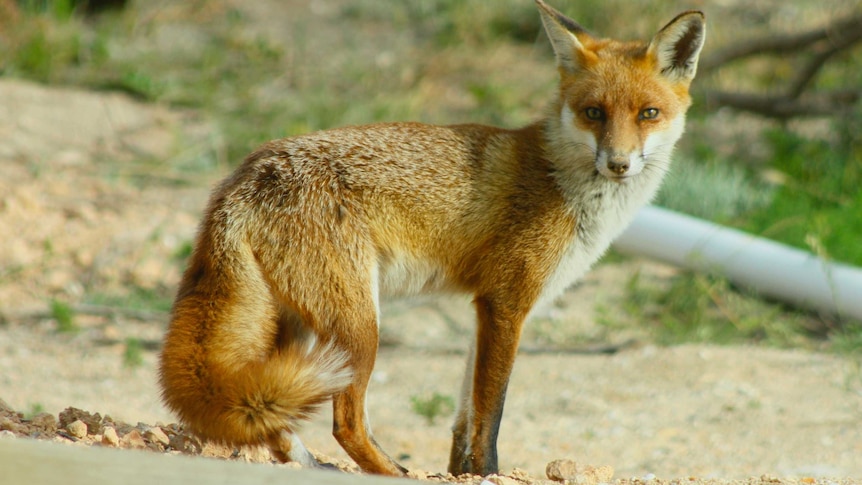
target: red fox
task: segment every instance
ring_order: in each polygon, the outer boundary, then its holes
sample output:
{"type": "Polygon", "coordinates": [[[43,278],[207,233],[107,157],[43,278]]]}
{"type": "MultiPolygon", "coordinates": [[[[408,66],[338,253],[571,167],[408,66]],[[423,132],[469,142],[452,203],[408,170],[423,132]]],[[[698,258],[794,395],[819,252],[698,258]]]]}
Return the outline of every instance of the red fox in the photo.
{"type": "Polygon", "coordinates": [[[341,128],[268,142],[247,157],[239,168],[215,189],[201,223],[194,250],[176,297],[159,367],[163,400],[188,428],[205,438],[233,445],[267,445],[277,460],[319,466],[295,434],[299,423],[330,397],[334,403],[333,436],[363,471],[398,476],[407,472],[377,445],[367,424],[365,398],[378,347],[379,302],[382,297],[442,291],[471,293],[477,314],[477,326],[453,431],[449,472],[487,475],[498,471],[496,440],[523,323],[537,305],[551,301],[586,272],[643,205],[651,201],[668,169],[672,150],[683,131],[690,89],[705,36],[704,15],[696,11],[683,12],[647,42],[623,42],[598,38],[541,0],[535,0],[553,49],[560,77],[559,90],[545,118],[516,131],[473,124],[446,126],[393,123],[341,128]]]}

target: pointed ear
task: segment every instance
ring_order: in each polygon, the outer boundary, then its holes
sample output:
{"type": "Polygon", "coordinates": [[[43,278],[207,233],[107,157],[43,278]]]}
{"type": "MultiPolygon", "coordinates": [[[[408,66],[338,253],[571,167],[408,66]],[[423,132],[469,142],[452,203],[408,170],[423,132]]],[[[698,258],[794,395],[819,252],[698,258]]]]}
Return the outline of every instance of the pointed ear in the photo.
{"type": "Polygon", "coordinates": [[[675,81],[681,81],[690,82],[696,74],[698,58],[705,40],[705,18],[703,13],[698,11],[688,11],[679,15],[659,31],[649,44],[648,53],[656,59],[659,70],[666,76],[675,81]]]}
{"type": "Polygon", "coordinates": [[[554,50],[558,66],[562,69],[571,72],[579,70],[582,64],[582,55],[585,49],[576,35],[589,35],[585,29],[573,20],[548,5],[542,0],[535,0],[546,32],[554,50]]]}

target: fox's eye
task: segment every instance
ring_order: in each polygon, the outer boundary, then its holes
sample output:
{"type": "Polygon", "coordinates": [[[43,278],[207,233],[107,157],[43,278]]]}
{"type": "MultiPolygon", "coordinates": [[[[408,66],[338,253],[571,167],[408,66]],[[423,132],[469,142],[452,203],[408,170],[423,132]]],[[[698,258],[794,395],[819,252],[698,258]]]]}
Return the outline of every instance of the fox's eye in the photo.
{"type": "Polygon", "coordinates": [[[640,112],[640,119],[651,120],[657,118],[660,112],[657,108],[647,108],[640,112]]]}
{"type": "Polygon", "coordinates": [[[585,109],[585,114],[588,119],[596,121],[604,119],[604,113],[602,109],[594,107],[590,107],[585,109]]]}

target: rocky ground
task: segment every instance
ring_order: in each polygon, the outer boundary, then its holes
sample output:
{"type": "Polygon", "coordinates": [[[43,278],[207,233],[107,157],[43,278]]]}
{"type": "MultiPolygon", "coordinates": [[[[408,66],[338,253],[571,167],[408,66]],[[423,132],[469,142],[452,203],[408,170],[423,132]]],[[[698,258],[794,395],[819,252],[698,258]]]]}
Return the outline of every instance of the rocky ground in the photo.
{"type": "MultiPolygon", "coordinates": [[[[148,295],[170,293],[182,271],[178,258],[187,249],[211,184],[226,173],[226,162],[219,159],[219,146],[204,123],[192,114],[139,103],[120,95],[48,87],[0,79],[0,399],[0,436],[54,440],[72,444],[142,448],[164,453],[188,453],[267,462],[266,452],[258,450],[225,450],[202,443],[182,431],[159,402],[154,373],[160,337],[167,319],[164,311],[140,310],[126,302],[148,295]],[[64,330],[57,313],[67,307],[75,316],[64,330]],[[200,160],[201,170],[177,171],[176,166],[192,166],[200,160]]],[[[636,335],[615,335],[604,348],[570,346],[560,349],[545,345],[560,335],[594,336],[604,331],[595,324],[598,306],[612,312],[624,296],[623,283],[634,270],[660,281],[674,269],[636,260],[601,267],[531,326],[511,384],[500,439],[500,462],[506,475],[491,483],[529,483],[548,480],[546,465],[557,460],[575,460],[558,462],[551,478],[590,483],[611,480],[747,480],[751,483],[852,483],[862,475],[862,372],[856,359],[829,354],[750,347],[683,346],[662,348],[640,343],[636,335]]],[[[463,298],[389,305],[383,324],[384,343],[368,399],[372,426],[381,445],[419,477],[456,481],[445,475],[450,415],[423,417],[411,407],[411,397],[454,396],[459,386],[471,322],[469,306],[463,298]]],[[[330,435],[328,414],[324,412],[302,432],[304,442],[347,471],[355,471],[330,435]]],[[[482,482],[478,477],[462,477],[459,481],[482,482]]]]}

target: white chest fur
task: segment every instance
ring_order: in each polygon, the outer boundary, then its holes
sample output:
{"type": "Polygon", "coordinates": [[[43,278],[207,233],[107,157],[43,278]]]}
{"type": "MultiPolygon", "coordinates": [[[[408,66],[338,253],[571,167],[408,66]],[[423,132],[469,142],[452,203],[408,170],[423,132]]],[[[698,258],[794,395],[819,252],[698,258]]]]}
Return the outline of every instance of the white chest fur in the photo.
{"type": "Polygon", "coordinates": [[[545,308],[558,297],[570,286],[577,282],[605,252],[611,244],[631,222],[639,209],[652,199],[659,186],[661,177],[656,174],[645,174],[641,175],[640,180],[632,180],[624,184],[601,181],[605,186],[600,197],[595,197],[589,193],[574,205],[577,219],[577,233],[569,244],[556,268],[547,279],[533,312],[545,308]]]}

